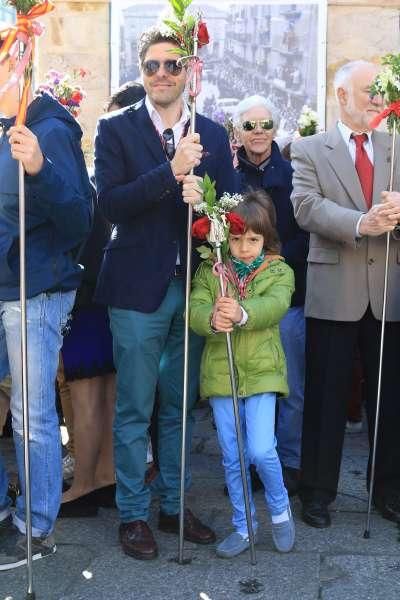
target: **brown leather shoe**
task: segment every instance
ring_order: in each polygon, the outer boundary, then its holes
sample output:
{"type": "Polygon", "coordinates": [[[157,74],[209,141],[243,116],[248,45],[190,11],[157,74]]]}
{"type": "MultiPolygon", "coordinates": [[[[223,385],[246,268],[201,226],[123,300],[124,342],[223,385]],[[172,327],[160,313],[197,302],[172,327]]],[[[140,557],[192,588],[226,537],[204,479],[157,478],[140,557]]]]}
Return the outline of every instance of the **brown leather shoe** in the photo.
{"type": "MultiPolygon", "coordinates": [[[[189,509],[185,509],[184,528],[184,539],[191,542],[199,544],[209,544],[216,541],[216,537],[214,532],[197,518],[193,514],[189,509]]],[[[175,515],[168,515],[160,511],[158,529],[166,533],[170,533],[179,534],[179,514],[175,515]]]]}
{"type": "Polygon", "coordinates": [[[151,530],[146,522],[141,520],[137,520],[127,523],[121,523],[119,529],[119,536],[123,551],[128,555],[140,560],[150,560],[156,558],[158,555],[158,549],[151,530]]]}

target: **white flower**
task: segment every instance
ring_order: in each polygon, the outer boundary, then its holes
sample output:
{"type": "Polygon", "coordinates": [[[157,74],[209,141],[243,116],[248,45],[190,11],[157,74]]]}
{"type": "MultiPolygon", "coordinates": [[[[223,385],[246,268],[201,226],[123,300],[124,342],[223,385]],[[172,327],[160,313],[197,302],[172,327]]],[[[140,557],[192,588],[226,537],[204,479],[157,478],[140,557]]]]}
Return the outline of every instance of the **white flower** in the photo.
{"type": "Polygon", "coordinates": [[[307,127],[318,124],[318,116],[316,112],[306,105],[304,105],[301,112],[300,116],[298,120],[298,124],[301,129],[307,127]]]}
{"type": "Polygon", "coordinates": [[[220,199],[219,202],[219,207],[223,210],[219,212],[225,212],[230,210],[236,207],[239,203],[243,201],[243,196],[239,194],[234,194],[232,195],[228,193],[224,193],[220,199]]]}
{"type": "Polygon", "coordinates": [[[199,203],[194,205],[194,209],[197,213],[202,214],[207,214],[207,206],[206,202],[201,202],[199,203]]]}
{"type": "Polygon", "coordinates": [[[376,79],[376,84],[378,89],[382,95],[386,96],[388,92],[388,87],[389,85],[393,87],[400,92],[400,80],[398,76],[394,73],[391,67],[386,66],[379,74],[376,79]]]}

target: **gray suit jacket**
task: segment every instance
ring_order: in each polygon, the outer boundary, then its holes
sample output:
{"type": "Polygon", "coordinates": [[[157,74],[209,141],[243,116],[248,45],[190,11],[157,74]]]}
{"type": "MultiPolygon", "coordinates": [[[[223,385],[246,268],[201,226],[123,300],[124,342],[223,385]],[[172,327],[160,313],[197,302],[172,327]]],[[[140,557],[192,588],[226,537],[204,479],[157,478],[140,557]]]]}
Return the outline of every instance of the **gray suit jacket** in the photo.
{"type": "MultiPolygon", "coordinates": [[[[305,310],[308,317],[338,321],[357,321],[364,315],[369,303],[375,317],[380,320],[382,315],[386,235],[356,239],[356,228],[359,218],[367,210],[359,179],[349,152],[336,126],[327,132],[298,140],[291,147],[292,164],[294,168],[292,200],[296,219],[300,227],[310,232],[310,239],[305,310]]],[[[380,191],[389,190],[391,138],[387,133],[373,132],[374,164],[373,204],[380,203],[380,191]]],[[[387,321],[400,321],[400,242],[391,234],[389,264],[387,321]]],[[[400,147],[396,146],[393,190],[400,191],[400,147]]]]}

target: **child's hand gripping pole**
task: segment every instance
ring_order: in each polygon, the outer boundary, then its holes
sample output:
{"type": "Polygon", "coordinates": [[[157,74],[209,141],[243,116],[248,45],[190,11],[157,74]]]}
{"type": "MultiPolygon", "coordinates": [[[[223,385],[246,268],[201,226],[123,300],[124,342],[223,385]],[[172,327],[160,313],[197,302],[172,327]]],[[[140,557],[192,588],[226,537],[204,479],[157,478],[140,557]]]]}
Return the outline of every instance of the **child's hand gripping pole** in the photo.
{"type": "MultiPolygon", "coordinates": [[[[243,438],[240,421],[238,402],[237,384],[235,370],[231,334],[226,331],[227,354],[232,393],[232,397],[237,438],[240,466],[245,506],[246,517],[249,539],[251,564],[255,566],[256,560],[254,534],[252,524],[248,486],[244,456],[243,438]]],[[[221,221],[215,219],[211,219],[210,230],[208,237],[209,242],[215,247],[217,257],[217,261],[215,269],[219,279],[220,293],[222,297],[226,296],[226,280],[224,272],[221,248],[221,244],[225,239],[225,229],[221,221]]]]}

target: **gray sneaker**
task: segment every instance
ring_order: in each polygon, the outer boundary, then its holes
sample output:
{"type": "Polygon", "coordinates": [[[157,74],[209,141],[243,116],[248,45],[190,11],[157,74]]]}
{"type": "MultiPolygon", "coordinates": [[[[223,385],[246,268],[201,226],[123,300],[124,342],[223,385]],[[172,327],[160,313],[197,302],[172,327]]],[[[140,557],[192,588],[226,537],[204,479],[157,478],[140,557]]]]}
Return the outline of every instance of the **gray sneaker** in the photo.
{"type": "Polygon", "coordinates": [[[288,506],[289,521],[287,520],[277,524],[272,523],[272,536],[276,549],[280,552],[285,553],[291,551],[294,545],[295,539],[295,526],[293,518],[289,504],[288,506]]]}
{"type": "MultiPolygon", "coordinates": [[[[21,534],[16,527],[12,524],[7,536],[0,537],[0,571],[13,569],[27,564],[27,559],[26,536],[21,534]]],[[[47,537],[38,538],[32,537],[32,559],[37,560],[53,554],[57,551],[53,536],[51,535],[47,537]]]]}
{"type": "Polygon", "coordinates": [[[250,545],[248,538],[244,538],[241,534],[235,531],[226,538],[217,546],[216,551],[217,556],[223,558],[232,558],[240,554],[248,549],[250,545]]]}

